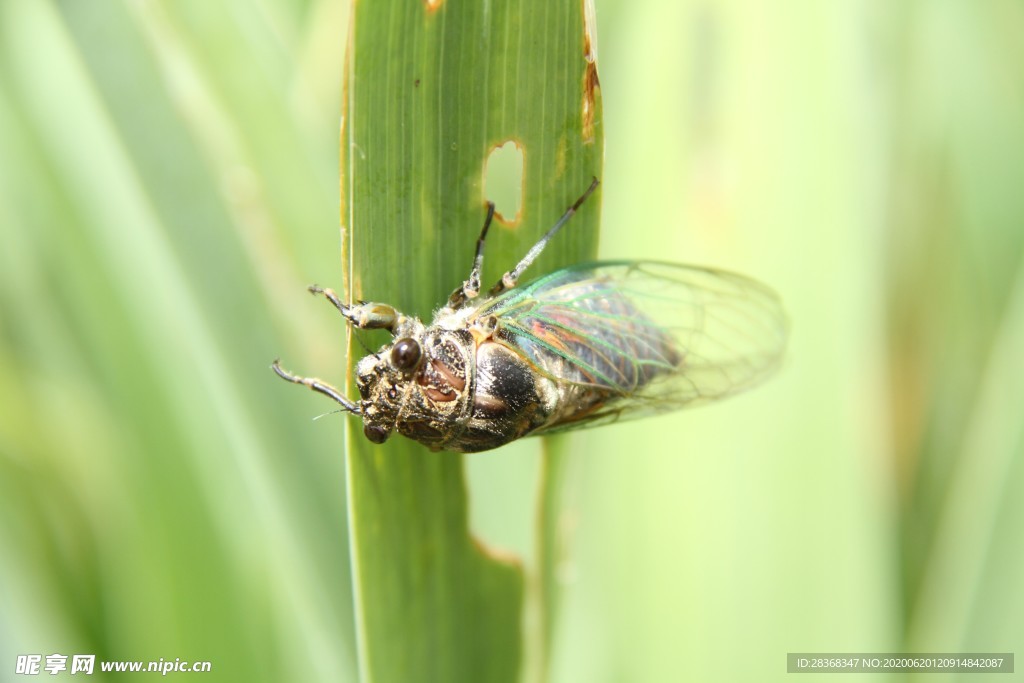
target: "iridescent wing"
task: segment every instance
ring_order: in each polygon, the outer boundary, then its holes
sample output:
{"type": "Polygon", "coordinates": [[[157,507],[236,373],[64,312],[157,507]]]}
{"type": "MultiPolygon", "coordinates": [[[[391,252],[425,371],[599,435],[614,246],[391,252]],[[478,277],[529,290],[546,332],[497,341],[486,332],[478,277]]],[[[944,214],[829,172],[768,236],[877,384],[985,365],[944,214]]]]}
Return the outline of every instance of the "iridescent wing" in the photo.
{"type": "Polygon", "coordinates": [[[723,271],[658,262],[602,262],[563,269],[480,304],[473,318],[493,316],[497,323],[494,337],[522,355],[542,374],[564,383],[566,401],[575,401],[536,433],[580,428],[667,411],[720,399],[756,385],[777,368],[786,342],[786,321],[777,296],[767,287],[747,277],[723,271]]]}

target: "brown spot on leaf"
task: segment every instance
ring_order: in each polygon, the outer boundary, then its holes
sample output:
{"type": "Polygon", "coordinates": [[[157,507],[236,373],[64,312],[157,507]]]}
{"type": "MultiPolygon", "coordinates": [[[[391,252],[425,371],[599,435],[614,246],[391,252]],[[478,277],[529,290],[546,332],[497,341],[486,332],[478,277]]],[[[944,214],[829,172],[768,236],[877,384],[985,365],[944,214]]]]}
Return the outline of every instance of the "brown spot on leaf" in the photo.
{"type": "Polygon", "coordinates": [[[423,0],[424,5],[426,9],[430,12],[436,11],[440,7],[444,0],[423,0]]]}
{"type": "Polygon", "coordinates": [[[582,125],[583,142],[588,144],[594,142],[594,123],[596,107],[596,100],[600,86],[596,65],[594,61],[587,61],[583,82],[582,125]]]}

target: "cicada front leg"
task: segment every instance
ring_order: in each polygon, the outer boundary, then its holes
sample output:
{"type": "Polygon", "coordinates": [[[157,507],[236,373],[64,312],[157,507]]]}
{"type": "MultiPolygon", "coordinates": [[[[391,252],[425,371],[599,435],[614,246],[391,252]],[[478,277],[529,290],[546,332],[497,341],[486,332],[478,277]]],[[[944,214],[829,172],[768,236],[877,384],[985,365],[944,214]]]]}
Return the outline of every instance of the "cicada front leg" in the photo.
{"type": "Polygon", "coordinates": [[[332,303],[351,324],[360,329],[383,329],[393,333],[401,316],[394,307],[386,304],[368,302],[352,305],[345,304],[332,289],[311,285],[308,289],[313,295],[322,294],[332,303]]]}
{"type": "Polygon", "coordinates": [[[338,403],[348,412],[355,414],[361,414],[361,410],[359,406],[350,400],[339,390],[331,385],[316,378],[308,378],[295,375],[281,368],[279,361],[275,359],[271,367],[276,374],[283,379],[290,382],[303,385],[317,392],[327,396],[338,403]]]}
{"type": "MultiPolygon", "coordinates": [[[[332,289],[313,285],[308,288],[313,295],[322,294],[345,318],[352,325],[360,329],[385,329],[393,334],[405,318],[392,307],[386,304],[370,303],[363,303],[351,306],[344,303],[332,289]]],[[[339,404],[348,412],[358,415],[362,414],[360,406],[346,397],[341,390],[320,379],[300,376],[283,369],[276,359],[271,367],[278,376],[289,382],[305,386],[312,390],[327,396],[339,404]]]]}

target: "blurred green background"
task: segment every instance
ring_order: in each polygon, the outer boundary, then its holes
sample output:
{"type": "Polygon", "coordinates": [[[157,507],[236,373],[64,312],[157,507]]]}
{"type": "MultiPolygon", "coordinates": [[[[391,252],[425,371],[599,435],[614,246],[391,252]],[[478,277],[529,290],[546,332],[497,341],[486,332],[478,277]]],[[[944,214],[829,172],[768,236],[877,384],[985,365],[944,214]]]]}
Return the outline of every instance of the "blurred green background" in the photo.
{"type": "MultiPolygon", "coordinates": [[[[1024,7],[1016,0],[787,2],[596,0],[606,137],[602,253],[605,257],[657,258],[736,269],[774,285],[786,303],[793,331],[786,365],[768,385],[724,404],[573,436],[561,522],[563,606],[551,681],[782,680],[788,651],[1015,651],[1024,641],[1024,269],[1024,7]]],[[[266,368],[273,358],[341,380],[342,322],[302,291],[308,282],[341,285],[338,221],[338,114],[348,6],[318,0],[63,0],[0,0],[0,617],[0,680],[13,680],[16,654],[93,653],[100,659],[210,659],[213,680],[356,680],[342,456],[342,420],[321,397],[284,386],[266,368]]],[[[474,527],[495,545],[524,550],[533,520],[538,443],[530,441],[468,459],[474,527]]]]}

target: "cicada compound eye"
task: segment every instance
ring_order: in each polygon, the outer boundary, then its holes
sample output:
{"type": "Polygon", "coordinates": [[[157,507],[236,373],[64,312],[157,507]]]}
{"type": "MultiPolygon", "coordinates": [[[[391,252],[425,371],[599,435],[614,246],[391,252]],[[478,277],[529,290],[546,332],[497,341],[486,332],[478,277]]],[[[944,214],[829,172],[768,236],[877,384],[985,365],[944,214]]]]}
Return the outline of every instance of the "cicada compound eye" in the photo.
{"type": "Polygon", "coordinates": [[[422,355],[420,344],[415,339],[409,338],[404,338],[397,341],[394,345],[391,352],[391,361],[395,368],[404,372],[411,371],[418,365],[422,355]]]}
{"type": "Polygon", "coordinates": [[[382,444],[389,438],[389,431],[382,427],[371,425],[366,425],[364,428],[364,434],[369,441],[375,444],[382,444]]]}

